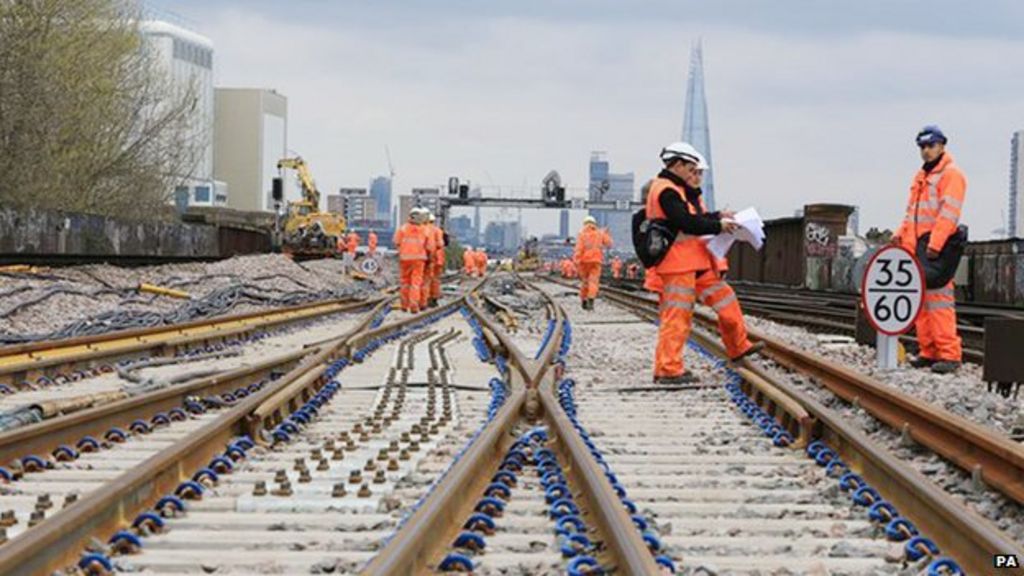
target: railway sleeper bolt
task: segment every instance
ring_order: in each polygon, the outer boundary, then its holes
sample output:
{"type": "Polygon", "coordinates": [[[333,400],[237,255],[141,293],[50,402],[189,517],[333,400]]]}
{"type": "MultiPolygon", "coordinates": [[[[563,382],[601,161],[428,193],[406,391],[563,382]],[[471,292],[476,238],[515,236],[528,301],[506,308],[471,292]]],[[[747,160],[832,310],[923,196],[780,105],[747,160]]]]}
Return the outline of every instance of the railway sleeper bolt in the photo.
{"type": "Polygon", "coordinates": [[[290,482],[286,481],[281,483],[270,493],[274,496],[283,497],[289,497],[293,495],[292,487],[290,482]]]}
{"type": "Polygon", "coordinates": [[[377,467],[375,460],[371,458],[367,460],[365,466],[364,464],[363,470],[369,472],[376,471],[377,467]]]}
{"type": "Polygon", "coordinates": [[[300,457],[295,459],[294,462],[293,469],[297,471],[301,471],[306,469],[305,459],[300,457]]]}
{"type": "Polygon", "coordinates": [[[372,492],[368,484],[363,483],[360,488],[357,494],[357,497],[362,498],[367,498],[371,496],[372,492]]]}
{"type": "Polygon", "coordinates": [[[283,469],[278,469],[275,474],[274,481],[279,483],[284,482],[288,480],[287,472],[283,469]]]}
{"type": "Polygon", "coordinates": [[[381,484],[386,482],[387,478],[386,477],[385,470],[382,469],[378,469],[375,474],[373,479],[373,483],[377,484],[381,484]]]}
{"type": "Polygon", "coordinates": [[[388,462],[387,469],[388,471],[392,471],[392,472],[400,470],[399,469],[399,467],[398,460],[391,458],[388,462]]]}
{"type": "Polygon", "coordinates": [[[68,507],[69,506],[77,501],[79,496],[77,492],[71,492],[66,495],[63,503],[62,508],[68,507]]]}
{"type": "Polygon", "coordinates": [[[347,491],[344,483],[335,483],[332,488],[332,498],[339,498],[343,497],[347,495],[347,491]]]}
{"type": "Polygon", "coordinates": [[[254,486],[253,493],[254,496],[264,496],[268,493],[266,482],[261,480],[256,482],[254,486]]]}
{"type": "Polygon", "coordinates": [[[940,552],[938,546],[931,540],[922,536],[915,536],[907,541],[904,547],[906,557],[909,562],[916,562],[926,557],[936,557],[940,552]]]}
{"type": "Polygon", "coordinates": [[[408,449],[402,449],[399,453],[398,459],[402,461],[408,461],[411,457],[408,449]]]}
{"type": "Polygon", "coordinates": [[[304,469],[300,471],[298,482],[301,483],[310,483],[312,480],[311,475],[308,469],[304,469]]]}
{"type": "Polygon", "coordinates": [[[350,472],[349,483],[352,484],[358,484],[362,483],[362,474],[361,470],[355,469],[350,472]]]}
{"type": "Polygon", "coordinates": [[[344,453],[343,449],[339,448],[334,450],[332,454],[331,459],[336,461],[340,461],[344,459],[344,453]]]}
{"type": "Polygon", "coordinates": [[[37,509],[31,512],[30,517],[28,524],[30,528],[35,526],[42,522],[45,518],[45,511],[37,509]]]}
{"type": "Polygon", "coordinates": [[[37,500],[35,504],[35,509],[43,511],[47,510],[53,507],[53,503],[51,499],[50,494],[46,493],[37,496],[37,500]]]}
{"type": "Polygon", "coordinates": [[[318,471],[326,471],[330,470],[330,464],[328,459],[322,458],[319,462],[317,468],[318,471]]]}

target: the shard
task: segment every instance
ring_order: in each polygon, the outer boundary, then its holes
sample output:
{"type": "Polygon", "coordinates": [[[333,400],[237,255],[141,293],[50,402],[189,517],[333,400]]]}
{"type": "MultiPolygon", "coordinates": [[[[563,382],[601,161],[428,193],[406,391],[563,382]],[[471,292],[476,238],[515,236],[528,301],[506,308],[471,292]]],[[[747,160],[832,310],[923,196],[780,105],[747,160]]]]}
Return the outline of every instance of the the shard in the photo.
{"type": "Polygon", "coordinates": [[[715,210],[715,202],[713,178],[714,174],[706,98],[704,86],[704,79],[701,42],[698,40],[691,50],[691,60],[688,81],[682,133],[682,140],[690,143],[700,152],[704,155],[711,168],[706,172],[702,187],[705,202],[709,211],[715,210]]]}

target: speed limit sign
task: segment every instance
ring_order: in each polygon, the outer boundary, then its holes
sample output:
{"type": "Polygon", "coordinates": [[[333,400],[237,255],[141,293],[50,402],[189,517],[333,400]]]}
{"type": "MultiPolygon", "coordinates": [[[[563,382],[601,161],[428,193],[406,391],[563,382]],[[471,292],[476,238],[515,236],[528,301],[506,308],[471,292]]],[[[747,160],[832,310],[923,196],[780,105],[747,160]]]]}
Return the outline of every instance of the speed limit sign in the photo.
{"type": "Polygon", "coordinates": [[[925,287],[923,271],[913,255],[902,247],[888,246],[881,249],[870,259],[863,276],[861,291],[861,303],[868,321],[878,333],[879,367],[892,368],[896,365],[896,337],[908,331],[913,325],[922,308],[925,287]]]}

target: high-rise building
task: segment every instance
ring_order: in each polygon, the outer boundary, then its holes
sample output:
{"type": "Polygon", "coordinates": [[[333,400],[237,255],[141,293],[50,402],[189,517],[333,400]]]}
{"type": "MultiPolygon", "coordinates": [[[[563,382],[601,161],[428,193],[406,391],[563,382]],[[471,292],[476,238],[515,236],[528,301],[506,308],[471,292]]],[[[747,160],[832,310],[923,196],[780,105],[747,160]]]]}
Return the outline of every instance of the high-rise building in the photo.
{"type": "Polygon", "coordinates": [[[559,238],[566,238],[570,235],[569,226],[569,210],[565,209],[560,209],[559,228],[559,238]]]}
{"type": "Polygon", "coordinates": [[[341,188],[337,194],[327,196],[327,211],[342,214],[345,218],[349,227],[358,228],[367,228],[371,222],[377,222],[377,210],[376,201],[365,188],[341,188]]]}
{"type": "Polygon", "coordinates": [[[396,228],[408,220],[409,214],[413,207],[422,207],[427,209],[436,215],[440,206],[440,190],[437,188],[413,188],[410,195],[403,195],[399,197],[399,201],[398,222],[395,223],[396,228]]]}
{"type": "Polygon", "coordinates": [[[488,250],[494,252],[503,252],[507,254],[513,253],[517,250],[520,243],[522,229],[520,223],[516,221],[492,221],[487,224],[484,233],[484,243],[488,250]]]}
{"type": "Polygon", "coordinates": [[[391,219],[392,207],[392,181],[389,177],[381,176],[372,179],[370,183],[370,194],[376,202],[377,214],[376,219],[389,221],[391,219]]]}
{"type": "MultiPolygon", "coordinates": [[[[589,201],[606,202],[631,201],[635,198],[633,173],[617,174],[610,172],[610,165],[604,152],[596,151],[591,154],[589,170],[590,178],[588,197],[589,201]]],[[[631,245],[631,212],[627,210],[590,209],[589,214],[595,218],[599,227],[608,229],[616,249],[624,249],[631,245]]],[[[568,221],[564,226],[568,229],[568,221]]]]}
{"type": "Polygon", "coordinates": [[[191,90],[195,91],[195,106],[191,108],[187,138],[196,143],[198,156],[190,174],[180,174],[181,182],[175,191],[175,195],[188,195],[188,204],[207,205],[224,205],[228,203],[227,185],[214,181],[214,109],[213,64],[214,46],[210,39],[176,24],[161,20],[151,19],[140,22],[140,29],[146,46],[166,75],[172,96],[179,97],[191,90]]]}
{"type": "MultiPolygon", "coordinates": [[[[241,88],[216,88],[215,95],[214,175],[217,179],[226,182],[230,193],[227,204],[231,208],[247,211],[274,211],[272,194],[273,179],[278,176],[277,162],[287,156],[287,98],[273,90],[241,88]]],[[[300,199],[301,192],[293,183],[295,178],[285,177],[285,202],[300,199]]]]}
{"type": "Polygon", "coordinates": [[[688,142],[704,155],[710,167],[705,173],[702,186],[704,201],[709,211],[715,211],[714,176],[707,105],[704,84],[702,45],[699,40],[691,49],[691,59],[682,132],[682,140],[688,142]]]}
{"type": "Polygon", "coordinates": [[[1007,220],[1007,235],[1011,238],[1024,236],[1024,131],[1018,131],[1013,134],[1011,141],[1009,202],[1007,220]]]}

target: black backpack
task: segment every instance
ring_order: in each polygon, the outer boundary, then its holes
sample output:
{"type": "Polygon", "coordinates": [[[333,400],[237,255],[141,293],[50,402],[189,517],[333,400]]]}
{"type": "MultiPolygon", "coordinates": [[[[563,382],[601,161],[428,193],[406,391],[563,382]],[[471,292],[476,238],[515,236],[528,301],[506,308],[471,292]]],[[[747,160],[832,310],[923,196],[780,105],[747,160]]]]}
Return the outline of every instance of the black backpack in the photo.
{"type": "Polygon", "coordinates": [[[632,216],[632,238],[635,252],[638,258],[645,268],[652,268],[662,261],[675,240],[676,234],[671,228],[668,221],[663,219],[647,219],[645,209],[640,209],[632,216]]]}
{"type": "Polygon", "coordinates": [[[937,258],[933,261],[927,257],[927,247],[931,237],[931,232],[923,234],[918,240],[916,248],[916,256],[924,272],[926,289],[936,289],[944,287],[955,275],[968,241],[968,227],[960,224],[954,232],[950,235],[937,258]]]}

